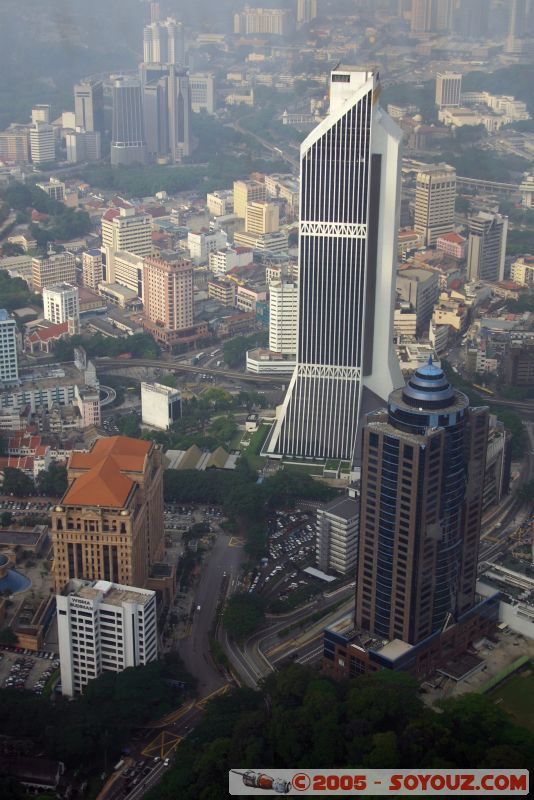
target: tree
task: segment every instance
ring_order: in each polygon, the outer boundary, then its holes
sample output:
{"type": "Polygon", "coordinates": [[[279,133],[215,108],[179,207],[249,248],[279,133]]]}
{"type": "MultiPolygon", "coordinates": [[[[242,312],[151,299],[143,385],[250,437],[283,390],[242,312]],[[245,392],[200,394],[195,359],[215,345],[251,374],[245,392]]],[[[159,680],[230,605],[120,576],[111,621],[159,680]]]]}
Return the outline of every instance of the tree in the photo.
{"type": "Polygon", "coordinates": [[[0,630],[0,643],[7,645],[15,645],[18,643],[18,639],[16,635],[11,628],[6,627],[0,630]]]}
{"type": "Polygon", "coordinates": [[[23,497],[35,494],[35,487],[33,481],[25,473],[18,469],[9,467],[4,467],[4,477],[2,489],[4,494],[13,495],[19,497],[23,497]]]}
{"type": "Polygon", "coordinates": [[[52,463],[48,470],[44,470],[40,472],[37,478],[37,487],[40,493],[47,496],[60,498],[65,494],[68,485],[67,470],[65,466],[54,463],[52,463]]]}
{"type": "Polygon", "coordinates": [[[261,625],[265,618],[263,601],[259,596],[253,593],[234,594],[229,600],[223,614],[223,624],[229,634],[238,639],[243,639],[248,636],[261,625]]]}
{"type": "Polygon", "coordinates": [[[138,416],[134,414],[129,414],[120,418],[118,422],[118,427],[121,434],[133,438],[139,438],[140,434],[140,425],[138,416]]]}
{"type": "Polygon", "coordinates": [[[13,519],[13,517],[12,513],[8,511],[5,511],[0,514],[0,524],[4,527],[8,527],[11,523],[13,519]]]}

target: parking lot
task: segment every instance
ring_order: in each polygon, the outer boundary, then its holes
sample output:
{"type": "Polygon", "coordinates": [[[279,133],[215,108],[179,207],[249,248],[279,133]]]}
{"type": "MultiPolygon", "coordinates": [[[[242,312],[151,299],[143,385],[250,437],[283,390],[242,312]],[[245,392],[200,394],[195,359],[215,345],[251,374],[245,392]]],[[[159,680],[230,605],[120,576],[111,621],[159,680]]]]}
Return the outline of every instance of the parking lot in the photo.
{"type": "Polygon", "coordinates": [[[290,512],[278,511],[268,519],[269,559],[264,559],[252,576],[248,592],[260,592],[282,602],[288,601],[291,595],[299,590],[305,595],[307,586],[311,593],[316,587],[317,581],[302,571],[306,567],[314,563],[315,549],[315,515],[309,511],[295,510],[290,512]]]}
{"type": "Polygon", "coordinates": [[[0,650],[0,688],[25,689],[33,690],[36,694],[41,694],[47,682],[53,673],[59,666],[59,661],[56,654],[50,653],[43,653],[44,657],[40,657],[34,652],[17,648],[20,652],[5,650],[0,650]]]}
{"type": "Polygon", "coordinates": [[[15,498],[4,497],[0,499],[0,511],[6,511],[16,515],[25,515],[29,513],[38,514],[46,514],[50,512],[55,503],[51,499],[45,498],[38,498],[27,501],[15,498]]]}

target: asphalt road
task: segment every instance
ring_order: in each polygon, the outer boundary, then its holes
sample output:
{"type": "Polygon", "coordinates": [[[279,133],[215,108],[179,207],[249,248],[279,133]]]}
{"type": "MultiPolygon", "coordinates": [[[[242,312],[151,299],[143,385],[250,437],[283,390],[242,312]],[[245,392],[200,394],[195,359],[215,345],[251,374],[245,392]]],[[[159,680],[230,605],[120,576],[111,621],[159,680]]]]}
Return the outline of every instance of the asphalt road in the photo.
{"type": "Polygon", "coordinates": [[[230,585],[232,589],[244,556],[242,547],[230,546],[232,538],[220,531],[212,549],[205,558],[199,583],[194,596],[194,614],[190,636],[179,641],[178,649],[187,669],[198,679],[198,694],[202,697],[223,685],[227,681],[213,663],[210,657],[209,636],[214,618],[224,572],[230,577],[230,585]],[[196,610],[200,604],[200,611],[196,610]]]}

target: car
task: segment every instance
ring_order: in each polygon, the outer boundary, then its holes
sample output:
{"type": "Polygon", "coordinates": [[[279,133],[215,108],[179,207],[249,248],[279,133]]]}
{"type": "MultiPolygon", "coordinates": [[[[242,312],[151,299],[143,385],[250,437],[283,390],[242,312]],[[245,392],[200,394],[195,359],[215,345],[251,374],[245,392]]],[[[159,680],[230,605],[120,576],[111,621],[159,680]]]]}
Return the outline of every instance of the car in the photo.
{"type": "Polygon", "coordinates": [[[170,759],[169,758],[165,758],[164,763],[163,761],[164,765],[165,766],[169,766],[170,762],[170,759]]]}
{"type": "Polygon", "coordinates": [[[155,756],[153,760],[154,763],[156,763],[160,761],[160,756],[155,756]]]}

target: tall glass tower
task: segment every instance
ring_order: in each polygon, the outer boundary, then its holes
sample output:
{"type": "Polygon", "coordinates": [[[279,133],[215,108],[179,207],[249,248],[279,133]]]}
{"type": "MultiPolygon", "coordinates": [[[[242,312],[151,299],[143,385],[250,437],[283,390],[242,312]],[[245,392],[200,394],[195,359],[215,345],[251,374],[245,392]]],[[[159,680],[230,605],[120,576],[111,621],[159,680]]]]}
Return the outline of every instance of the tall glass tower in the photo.
{"type": "Polygon", "coordinates": [[[299,245],[299,302],[297,363],[284,401],[265,448],[267,454],[276,457],[288,456],[355,459],[360,414],[382,404],[393,388],[403,383],[393,345],[393,312],[395,287],[396,239],[400,191],[399,170],[401,132],[377,103],[380,77],[376,71],[341,66],[331,73],[330,114],[310,133],[301,146],[301,183],[299,245]]]}
{"type": "Polygon", "coordinates": [[[111,165],[127,165],[146,162],[146,143],[144,129],[141,85],[137,79],[126,77],[118,77],[113,81],[112,90],[113,111],[112,120],[111,165]]]}
{"type": "Polygon", "coordinates": [[[442,370],[431,363],[416,370],[405,387],[391,392],[387,408],[368,415],[363,431],[359,545],[356,590],[356,624],[359,629],[384,639],[396,639],[414,645],[456,621],[474,606],[488,427],[487,407],[470,408],[468,398],[450,385],[442,370]]]}

